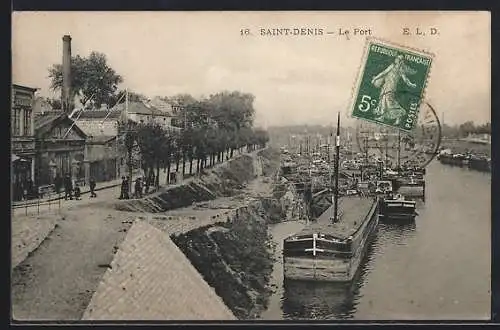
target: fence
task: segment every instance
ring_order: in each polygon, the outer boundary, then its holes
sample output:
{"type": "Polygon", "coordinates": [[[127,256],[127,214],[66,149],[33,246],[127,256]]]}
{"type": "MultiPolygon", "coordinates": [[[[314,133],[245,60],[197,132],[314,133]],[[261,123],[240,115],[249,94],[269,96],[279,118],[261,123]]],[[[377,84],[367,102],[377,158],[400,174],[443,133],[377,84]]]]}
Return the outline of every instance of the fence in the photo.
{"type": "Polygon", "coordinates": [[[46,208],[49,210],[59,210],[61,207],[61,200],[63,196],[61,192],[57,193],[48,186],[52,186],[51,185],[39,187],[39,196],[36,200],[32,199],[29,200],[27,199],[22,202],[12,206],[13,211],[20,210],[24,209],[24,214],[26,215],[35,213],[40,214],[41,208],[46,208]],[[40,198],[40,192],[43,192],[43,196],[47,198],[40,198]]]}

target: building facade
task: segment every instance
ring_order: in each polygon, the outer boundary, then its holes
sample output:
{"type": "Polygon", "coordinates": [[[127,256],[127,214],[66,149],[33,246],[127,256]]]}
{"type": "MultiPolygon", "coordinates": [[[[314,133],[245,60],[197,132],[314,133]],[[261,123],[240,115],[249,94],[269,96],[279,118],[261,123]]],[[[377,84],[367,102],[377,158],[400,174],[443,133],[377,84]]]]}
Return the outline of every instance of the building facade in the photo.
{"type": "Polygon", "coordinates": [[[142,102],[129,102],[127,108],[125,109],[127,105],[123,103],[117,106],[117,111],[124,113],[126,118],[137,123],[154,123],[160,125],[164,129],[168,131],[179,131],[179,128],[173,125],[174,117],[171,111],[166,111],[172,107],[167,109],[161,110],[154,106],[150,104],[146,104],[142,102]]]}
{"type": "Polygon", "coordinates": [[[120,151],[117,136],[108,136],[101,135],[97,136],[88,136],[85,148],[85,177],[87,181],[92,178],[97,182],[101,182],[113,180],[118,178],[120,173],[120,160],[121,162],[120,151]]]}
{"type": "Polygon", "coordinates": [[[33,184],[35,173],[35,158],[34,119],[33,110],[36,88],[28,87],[14,84],[12,87],[11,106],[11,156],[12,173],[11,180],[14,200],[20,200],[27,192],[33,184]]]}
{"type": "Polygon", "coordinates": [[[74,181],[83,181],[85,178],[85,166],[84,168],[86,134],[64,113],[60,111],[51,111],[37,114],[35,118],[35,145],[37,156],[37,163],[35,177],[36,186],[53,185],[57,176],[62,177],[69,174],[74,181]]]}
{"type": "MultiPolygon", "coordinates": [[[[109,179],[118,178],[129,175],[127,160],[127,151],[125,146],[122,132],[120,130],[120,123],[125,119],[123,109],[116,108],[110,111],[108,110],[87,110],[81,113],[78,118],[77,125],[84,131],[88,138],[86,149],[87,173],[86,178],[92,176],[97,181],[106,181],[109,179]],[[114,176],[111,172],[112,170],[112,164],[115,164],[114,176]]],[[[133,175],[137,174],[140,170],[140,156],[136,147],[132,160],[132,171],[133,175]]]]}

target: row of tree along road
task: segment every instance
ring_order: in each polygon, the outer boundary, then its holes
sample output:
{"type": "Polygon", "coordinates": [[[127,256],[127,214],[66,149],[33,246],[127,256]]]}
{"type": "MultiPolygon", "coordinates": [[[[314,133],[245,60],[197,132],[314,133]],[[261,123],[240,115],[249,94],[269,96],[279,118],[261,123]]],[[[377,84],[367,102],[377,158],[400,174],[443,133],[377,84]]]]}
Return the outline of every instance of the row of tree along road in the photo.
{"type": "Polygon", "coordinates": [[[197,100],[188,95],[180,95],[173,98],[175,113],[179,130],[166,129],[155,123],[136,123],[129,120],[120,127],[127,150],[129,162],[132,162],[134,150],[138,150],[141,156],[143,169],[150,173],[156,170],[157,186],[160,168],[166,169],[169,174],[173,166],[178,173],[182,162],[182,174],[187,172],[191,175],[200,172],[205,168],[233,157],[235,150],[253,151],[258,147],[264,147],[269,140],[267,131],[253,127],[253,123],[255,111],[253,107],[254,95],[238,92],[221,92],[201,100],[197,100]],[[190,166],[187,171],[185,166],[190,166]]]}
{"type": "MultiPolygon", "coordinates": [[[[119,126],[119,136],[126,148],[128,156],[128,164],[133,166],[135,155],[140,155],[142,169],[149,175],[156,170],[155,184],[159,186],[159,172],[162,167],[170,173],[173,166],[177,172],[182,162],[183,173],[187,173],[185,167],[189,166],[188,174],[193,175],[194,164],[196,173],[216,163],[232,157],[235,150],[240,150],[245,147],[250,151],[259,146],[265,146],[269,139],[267,131],[254,128],[255,110],[253,106],[254,96],[248,93],[223,91],[198,100],[187,93],[169,97],[160,97],[161,100],[172,105],[174,120],[171,130],[155,122],[139,123],[124,119],[119,126]]],[[[119,103],[125,102],[124,91],[118,87],[125,79],[107,64],[106,55],[93,51],[88,57],[75,56],[71,57],[71,100],[78,100],[86,110],[99,109],[104,105],[110,109],[119,103]]],[[[56,64],[49,69],[52,90],[61,90],[63,83],[62,65],[56,64]]],[[[138,93],[128,92],[128,101],[146,101],[146,97],[138,93]]],[[[60,100],[46,99],[54,109],[61,108],[60,100]]]]}

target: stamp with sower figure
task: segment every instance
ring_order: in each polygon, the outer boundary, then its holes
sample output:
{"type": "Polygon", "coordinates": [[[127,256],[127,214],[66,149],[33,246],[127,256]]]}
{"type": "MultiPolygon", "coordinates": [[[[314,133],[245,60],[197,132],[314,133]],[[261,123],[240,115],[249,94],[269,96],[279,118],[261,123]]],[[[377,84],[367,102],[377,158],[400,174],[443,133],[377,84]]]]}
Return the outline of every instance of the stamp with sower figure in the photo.
{"type": "Polygon", "coordinates": [[[433,58],[431,54],[413,49],[394,45],[388,42],[375,39],[368,39],[362,66],[354,93],[351,113],[353,117],[388,126],[409,132],[413,130],[417,122],[419,109],[424,96],[426,86],[433,58]]]}

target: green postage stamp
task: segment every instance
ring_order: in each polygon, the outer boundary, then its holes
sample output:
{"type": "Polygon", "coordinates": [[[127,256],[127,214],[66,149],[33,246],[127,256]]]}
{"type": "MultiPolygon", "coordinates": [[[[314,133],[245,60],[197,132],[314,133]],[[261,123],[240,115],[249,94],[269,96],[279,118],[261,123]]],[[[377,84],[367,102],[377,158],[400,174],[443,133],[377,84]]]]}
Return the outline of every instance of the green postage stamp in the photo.
{"type": "Polygon", "coordinates": [[[356,90],[354,92],[352,106],[352,116],[357,118],[407,131],[410,131],[416,126],[420,104],[423,99],[427,81],[433,59],[433,55],[420,51],[391,44],[387,42],[372,39],[368,41],[363,60],[363,65],[359,74],[356,90]]]}

